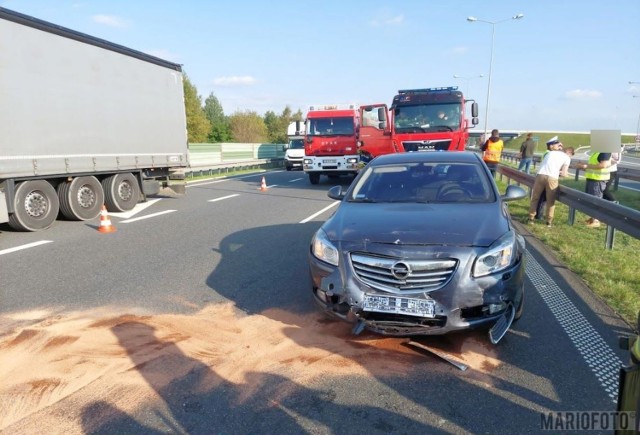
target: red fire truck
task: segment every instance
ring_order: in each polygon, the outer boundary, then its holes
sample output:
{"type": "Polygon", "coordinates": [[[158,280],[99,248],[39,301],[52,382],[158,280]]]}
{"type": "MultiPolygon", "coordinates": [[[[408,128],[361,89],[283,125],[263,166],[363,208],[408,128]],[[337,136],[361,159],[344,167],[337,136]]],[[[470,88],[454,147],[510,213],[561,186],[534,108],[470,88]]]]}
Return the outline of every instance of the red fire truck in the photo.
{"type": "Polygon", "coordinates": [[[305,150],[303,164],[303,170],[308,174],[311,184],[318,184],[321,175],[327,175],[331,177],[343,175],[357,175],[359,160],[357,138],[361,123],[360,108],[354,104],[346,105],[331,105],[311,106],[307,114],[305,129],[305,150]]]}
{"type": "MultiPolygon", "coordinates": [[[[464,151],[469,137],[468,129],[478,124],[478,104],[473,100],[466,100],[457,87],[434,88],[399,90],[398,95],[394,96],[390,110],[389,122],[381,115],[375,115],[380,124],[361,129],[360,134],[359,150],[363,160],[366,161],[379,155],[395,152],[426,151],[464,151]],[[467,103],[471,103],[471,123],[466,116],[467,103]]],[[[377,114],[386,109],[386,105],[363,106],[362,113],[372,112],[377,114]]]]}

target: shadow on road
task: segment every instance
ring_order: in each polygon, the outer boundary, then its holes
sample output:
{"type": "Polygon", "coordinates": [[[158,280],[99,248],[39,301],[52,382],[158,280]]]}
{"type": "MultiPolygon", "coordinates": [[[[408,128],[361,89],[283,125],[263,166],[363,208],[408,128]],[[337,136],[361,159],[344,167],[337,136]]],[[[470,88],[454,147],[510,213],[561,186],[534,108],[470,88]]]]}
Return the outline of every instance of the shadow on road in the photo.
{"type": "Polygon", "coordinates": [[[336,391],[312,389],[283,377],[264,373],[250,373],[243,384],[230,383],[217,375],[215,364],[209,366],[184,354],[174,342],[157,340],[153,327],[141,322],[126,322],[114,326],[112,330],[134,364],[134,368],[158,396],[157,404],[140,412],[126,413],[103,401],[94,402],[82,411],[83,430],[88,433],[190,433],[301,433],[308,432],[349,433],[362,432],[354,423],[353,418],[364,419],[378,433],[400,432],[439,433],[434,428],[401,416],[392,411],[365,404],[352,403],[347,406],[336,401],[336,391]],[[247,389],[255,393],[247,395],[247,389]]]}

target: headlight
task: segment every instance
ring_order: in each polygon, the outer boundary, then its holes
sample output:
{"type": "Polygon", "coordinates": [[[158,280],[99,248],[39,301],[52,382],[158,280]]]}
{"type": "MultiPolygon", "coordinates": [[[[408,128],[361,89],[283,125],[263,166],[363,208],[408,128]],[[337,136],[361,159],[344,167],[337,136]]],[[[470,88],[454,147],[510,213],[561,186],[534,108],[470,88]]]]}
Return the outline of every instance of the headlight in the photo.
{"type": "Polygon", "coordinates": [[[358,158],[348,158],[347,161],[348,164],[354,164],[358,162],[358,158]]]}
{"type": "Polygon", "coordinates": [[[304,159],[304,164],[309,165],[313,164],[312,163],[312,160],[310,159],[304,159]]]}
{"type": "Polygon", "coordinates": [[[312,252],[315,257],[334,266],[338,266],[339,260],[338,251],[328,239],[325,232],[321,229],[316,232],[312,241],[312,252]]]}
{"type": "Polygon", "coordinates": [[[473,270],[473,276],[478,277],[495,273],[507,268],[513,263],[516,249],[515,242],[516,242],[515,233],[511,231],[506,234],[487,252],[477,258],[473,270]]]}

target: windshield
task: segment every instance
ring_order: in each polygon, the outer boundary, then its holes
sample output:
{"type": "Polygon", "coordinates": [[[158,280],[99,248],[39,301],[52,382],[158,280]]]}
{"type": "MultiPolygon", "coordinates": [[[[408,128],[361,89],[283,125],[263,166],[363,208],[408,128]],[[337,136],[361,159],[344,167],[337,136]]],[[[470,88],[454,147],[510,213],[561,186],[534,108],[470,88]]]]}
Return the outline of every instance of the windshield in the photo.
{"type": "Polygon", "coordinates": [[[449,203],[494,202],[495,197],[486,174],[479,165],[458,163],[454,164],[438,162],[439,163],[409,163],[400,165],[367,167],[347,201],[354,202],[449,203]]]}
{"type": "Polygon", "coordinates": [[[397,106],[394,110],[394,123],[395,131],[399,133],[446,131],[454,131],[460,129],[461,122],[460,105],[456,103],[448,104],[410,105],[397,106]]]}
{"type": "Polygon", "coordinates": [[[328,117],[326,118],[313,118],[307,120],[306,130],[309,135],[322,135],[326,136],[345,135],[349,136],[354,135],[354,125],[353,118],[349,117],[328,117]]]}
{"type": "Polygon", "coordinates": [[[304,140],[302,139],[293,139],[289,141],[289,148],[292,149],[303,149],[304,147],[304,140]]]}

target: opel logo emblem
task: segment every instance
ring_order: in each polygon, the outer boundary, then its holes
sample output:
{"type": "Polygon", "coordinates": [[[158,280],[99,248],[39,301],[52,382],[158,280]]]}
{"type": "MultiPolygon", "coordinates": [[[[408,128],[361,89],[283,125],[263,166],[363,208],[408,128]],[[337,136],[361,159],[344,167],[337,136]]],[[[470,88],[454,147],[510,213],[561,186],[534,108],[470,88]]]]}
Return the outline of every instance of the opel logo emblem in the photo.
{"type": "Polygon", "coordinates": [[[393,276],[397,279],[402,280],[406,279],[410,274],[411,273],[411,269],[409,265],[403,262],[396,262],[391,268],[391,272],[393,276]]]}

